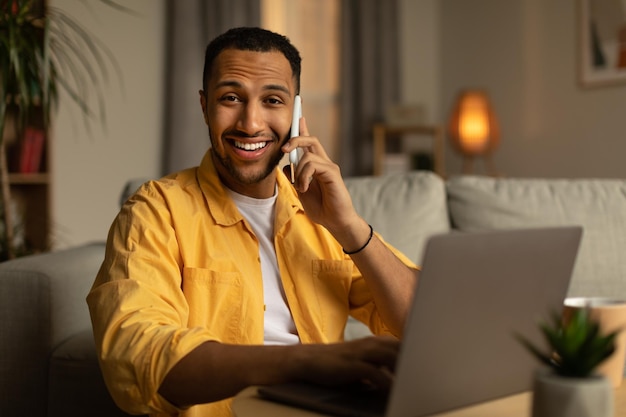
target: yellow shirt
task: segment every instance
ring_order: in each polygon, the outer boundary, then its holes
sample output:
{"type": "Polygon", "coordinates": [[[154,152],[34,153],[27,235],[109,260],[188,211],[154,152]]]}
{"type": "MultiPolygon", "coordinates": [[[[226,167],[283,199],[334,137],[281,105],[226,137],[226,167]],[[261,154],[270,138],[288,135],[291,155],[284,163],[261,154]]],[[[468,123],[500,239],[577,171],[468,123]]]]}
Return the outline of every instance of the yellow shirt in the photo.
{"type": "MultiPolygon", "coordinates": [[[[177,409],[156,392],[168,371],[185,355],[207,340],[238,344],[264,344],[264,311],[263,288],[258,244],[250,226],[238,211],[218,178],[208,150],[199,166],[145,184],[123,207],[113,223],[109,232],[105,258],[87,300],[90,310],[98,353],[105,381],[116,403],[126,411],[157,416],[231,416],[230,400],[195,406],[185,410],[177,409]]],[[[308,219],[294,189],[283,174],[279,172],[274,244],[284,290],[302,343],[323,343],[341,341],[345,324],[349,314],[364,322],[377,334],[389,333],[377,312],[367,287],[357,268],[328,231],[308,219]]],[[[406,257],[394,250],[403,263],[415,267],[406,257]]],[[[207,377],[207,384],[220,383],[207,377]]]]}

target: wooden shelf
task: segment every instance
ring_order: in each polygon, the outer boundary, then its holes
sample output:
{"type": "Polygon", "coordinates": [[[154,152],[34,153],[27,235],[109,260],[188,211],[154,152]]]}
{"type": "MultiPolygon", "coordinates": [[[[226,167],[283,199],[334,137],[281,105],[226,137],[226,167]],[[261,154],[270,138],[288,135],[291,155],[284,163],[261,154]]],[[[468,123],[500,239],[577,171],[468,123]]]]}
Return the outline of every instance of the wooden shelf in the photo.
{"type": "MultiPolygon", "coordinates": [[[[51,249],[51,233],[52,229],[51,208],[52,171],[51,162],[51,136],[44,123],[44,109],[36,105],[33,113],[29,115],[25,128],[18,132],[15,121],[15,109],[8,114],[5,126],[4,136],[6,149],[6,160],[9,172],[8,181],[10,189],[11,201],[3,209],[11,210],[12,219],[14,248],[16,256],[47,251],[51,249]]],[[[31,11],[37,16],[44,16],[47,6],[47,0],[35,0],[31,6],[31,11]]]]}
{"type": "Polygon", "coordinates": [[[51,176],[48,170],[44,172],[30,173],[9,173],[9,180],[15,220],[14,232],[18,242],[23,241],[28,252],[43,252],[51,249],[51,210],[50,206],[51,184],[51,176]]]}
{"type": "Polygon", "coordinates": [[[386,125],[382,123],[374,124],[373,130],[374,152],[374,175],[379,175],[383,174],[383,162],[386,151],[386,142],[387,138],[406,134],[414,134],[422,136],[429,136],[432,140],[432,149],[433,171],[439,175],[445,178],[444,157],[444,139],[443,128],[438,125],[426,125],[392,126],[386,125]]]}
{"type": "MultiPolygon", "coordinates": [[[[14,230],[14,241],[19,254],[44,252],[51,249],[51,189],[50,136],[49,132],[45,132],[43,147],[41,157],[37,172],[27,173],[18,172],[23,152],[22,146],[24,138],[13,137],[7,149],[7,162],[9,166],[9,181],[12,203],[14,230]]],[[[34,120],[35,127],[38,121],[34,120]]]]}
{"type": "Polygon", "coordinates": [[[9,183],[12,185],[24,184],[43,185],[47,185],[50,181],[50,177],[48,173],[31,173],[27,174],[17,173],[9,173],[9,183]]]}

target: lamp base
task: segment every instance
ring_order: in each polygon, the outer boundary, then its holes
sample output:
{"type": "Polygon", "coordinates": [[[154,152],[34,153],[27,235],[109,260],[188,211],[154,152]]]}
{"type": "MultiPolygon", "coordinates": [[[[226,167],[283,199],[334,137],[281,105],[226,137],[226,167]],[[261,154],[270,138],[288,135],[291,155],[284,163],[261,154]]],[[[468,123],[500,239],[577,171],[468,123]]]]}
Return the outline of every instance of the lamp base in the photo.
{"type": "MultiPolygon", "coordinates": [[[[483,158],[486,172],[487,175],[495,177],[500,176],[496,168],[492,158],[490,154],[486,154],[483,158]]],[[[476,158],[472,156],[464,156],[463,161],[462,171],[464,175],[470,175],[474,174],[474,163],[476,158]]]]}

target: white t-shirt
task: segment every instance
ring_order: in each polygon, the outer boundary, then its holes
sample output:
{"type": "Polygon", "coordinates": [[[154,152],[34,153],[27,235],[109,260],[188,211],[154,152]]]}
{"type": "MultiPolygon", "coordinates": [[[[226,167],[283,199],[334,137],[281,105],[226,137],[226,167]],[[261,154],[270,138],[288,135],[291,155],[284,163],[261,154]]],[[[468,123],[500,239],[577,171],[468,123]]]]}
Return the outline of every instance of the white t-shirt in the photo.
{"type": "Polygon", "coordinates": [[[297,331],[287,302],[279,272],[273,240],[274,233],[275,205],[277,194],[267,199],[257,199],[242,195],[230,190],[230,194],[239,210],[252,228],[259,242],[260,259],[262,271],[265,307],[264,326],[264,341],[266,345],[294,344],[299,342],[297,331]]]}

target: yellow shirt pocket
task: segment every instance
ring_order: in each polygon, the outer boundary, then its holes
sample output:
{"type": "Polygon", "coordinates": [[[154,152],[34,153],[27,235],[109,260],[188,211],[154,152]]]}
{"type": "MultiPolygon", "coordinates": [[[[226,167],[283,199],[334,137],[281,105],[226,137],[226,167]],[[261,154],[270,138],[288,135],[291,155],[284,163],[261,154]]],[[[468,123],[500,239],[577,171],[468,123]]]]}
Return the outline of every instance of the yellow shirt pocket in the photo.
{"type": "Polygon", "coordinates": [[[209,330],[216,340],[223,342],[239,342],[242,331],[242,314],[244,303],[243,284],[241,274],[229,268],[210,269],[185,267],[183,271],[183,278],[182,289],[189,307],[189,320],[188,327],[203,327],[209,330]]]}

